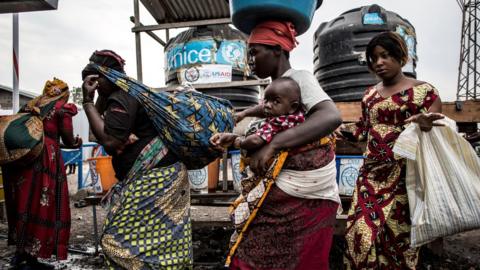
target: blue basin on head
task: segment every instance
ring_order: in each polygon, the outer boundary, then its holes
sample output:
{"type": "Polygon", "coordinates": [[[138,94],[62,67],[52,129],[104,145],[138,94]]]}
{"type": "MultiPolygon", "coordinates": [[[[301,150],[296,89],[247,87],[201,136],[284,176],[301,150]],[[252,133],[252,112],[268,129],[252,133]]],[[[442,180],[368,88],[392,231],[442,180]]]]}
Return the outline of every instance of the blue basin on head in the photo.
{"type": "Polygon", "coordinates": [[[307,31],[312,21],[315,10],[321,5],[323,0],[242,0],[230,0],[230,12],[232,17],[232,21],[235,27],[246,34],[250,34],[251,31],[258,23],[269,20],[285,21],[289,21],[294,24],[298,35],[300,35],[307,31]]]}

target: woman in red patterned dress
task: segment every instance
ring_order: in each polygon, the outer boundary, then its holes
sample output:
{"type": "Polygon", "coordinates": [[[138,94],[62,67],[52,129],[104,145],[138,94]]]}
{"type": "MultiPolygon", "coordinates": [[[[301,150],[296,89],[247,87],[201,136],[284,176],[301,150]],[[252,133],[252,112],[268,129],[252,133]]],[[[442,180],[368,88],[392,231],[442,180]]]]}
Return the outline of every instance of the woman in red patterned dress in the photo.
{"type": "Polygon", "coordinates": [[[56,103],[43,121],[44,129],[44,144],[42,154],[27,165],[22,167],[12,165],[3,167],[3,176],[5,180],[5,187],[9,233],[9,244],[16,244],[16,253],[11,263],[14,269],[53,269],[53,266],[38,262],[36,258],[49,258],[54,254],[58,260],[66,260],[70,229],[70,214],[67,179],[60,150],[60,137],[66,148],[77,148],[81,146],[82,142],[80,138],[74,136],[72,125],[72,118],[77,112],[76,105],[67,103],[69,92],[67,84],[60,80],[47,81],[42,95],[29,102],[21,111],[32,111],[47,104],[56,103]]]}
{"type": "Polygon", "coordinates": [[[407,123],[416,121],[423,131],[430,131],[434,121],[444,117],[441,113],[441,102],[437,90],[430,84],[405,76],[402,72],[402,67],[408,62],[408,51],[402,37],[392,32],[385,32],[374,37],[367,46],[366,54],[368,67],[383,81],[367,89],[362,100],[362,117],[358,123],[340,128],[343,134],[352,139],[367,140],[364,164],[360,170],[347,220],[345,262],[347,269],[416,269],[418,250],[410,248],[410,216],[405,181],[405,161],[395,157],[392,151],[395,142],[407,123]]]}

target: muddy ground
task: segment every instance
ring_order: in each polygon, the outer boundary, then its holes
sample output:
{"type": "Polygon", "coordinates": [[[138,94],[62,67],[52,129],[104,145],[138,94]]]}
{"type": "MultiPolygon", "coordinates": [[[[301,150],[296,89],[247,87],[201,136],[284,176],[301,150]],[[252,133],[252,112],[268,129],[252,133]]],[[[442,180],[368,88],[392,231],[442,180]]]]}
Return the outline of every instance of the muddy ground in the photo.
{"type": "MultiPolygon", "coordinates": [[[[220,207],[192,206],[191,210],[194,229],[193,238],[195,270],[222,269],[223,264],[227,249],[231,228],[225,225],[227,220],[227,207],[220,207]]],[[[435,245],[422,248],[418,269],[432,270],[437,269],[441,270],[456,269],[480,270],[480,229],[444,238],[442,253],[438,247],[438,241],[435,245]]],[[[92,207],[76,208],[73,204],[75,196],[71,197],[72,225],[70,243],[72,251],[67,261],[57,263],[50,261],[56,265],[56,269],[72,269],[76,270],[99,269],[104,269],[104,262],[101,252],[98,256],[80,254],[73,251],[78,250],[93,253],[94,249],[93,220],[92,207]]],[[[0,222],[0,269],[9,269],[9,259],[15,250],[8,246],[5,238],[7,229],[6,220],[0,222]]],[[[342,269],[342,260],[344,245],[342,237],[336,235],[330,258],[332,270],[342,269]]],[[[105,212],[101,207],[97,207],[98,223],[98,229],[100,233],[105,212]]],[[[76,187],[76,176],[69,176],[70,186],[76,187]]],[[[75,194],[76,190],[72,187],[71,194],[75,194]]]]}

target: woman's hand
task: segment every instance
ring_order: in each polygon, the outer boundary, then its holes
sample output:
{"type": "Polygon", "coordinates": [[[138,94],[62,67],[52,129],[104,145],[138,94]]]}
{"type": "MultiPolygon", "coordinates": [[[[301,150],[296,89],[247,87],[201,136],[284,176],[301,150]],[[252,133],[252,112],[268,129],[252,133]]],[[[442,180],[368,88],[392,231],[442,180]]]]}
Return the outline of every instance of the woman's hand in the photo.
{"type": "Polygon", "coordinates": [[[265,175],[270,166],[275,155],[277,151],[275,149],[272,145],[271,143],[267,144],[251,155],[250,162],[250,169],[257,175],[261,175],[261,176],[265,175]]]}
{"type": "Polygon", "coordinates": [[[465,135],[464,138],[470,143],[474,143],[480,141],[480,132],[476,132],[476,133],[465,135]]]}
{"type": "Polygon", "coordinates": [[[342,123],[334,132],[334,133],[336,140],[346,140],[345,136],[341,132],[345,130],[345,124],[342,123]]]}
{"type": "Polygon", "coordinates": [[[82,86],[83,99],[83,103],[88,103],[93,102],[95,94],[95,90],[96,91],[98,87],[98,83],[97,79],[100,77],[97,75],[88,75],[84,80],[82,86]]]}
{"type": "Polygon", "coordinates": [[[74,148],[79,148],[81,147],[83,143],[82,138],[81,139],[78,135],[75,137],[75,141],[73,147],[74,148]]]}
{"type": "Polygon", "coordinates": [[[119,145],[116,149],[116,154],[119,155],[123,153],[126,147],[127,146],[133,144],[139,140],[139,139],[135,134],[131,133],[128,138],[126,142],[123,144],[119,145]]]}
{"type": "Polygon", "coordinates": [[[136,135],[132,133],[133,134],[130,134],[125,145],[129,145],[134,143],[140,139],[136,136],[136,135]]]}
{"type": "Polygon", "coordinates": [[[238,135],[231,133],[217,133],[210,138],[210,142],[216,150],[220,151],[224,151],[234,143],[236,138],[238,137],[238,135]]]}
{"type": "MultiPolygon", "coordinates": [[[[77,136],[73,138],[72,143],[70,145],[63,143],[60,144],[60,148],[69,149],[77,149],[81,147],[83,143],[81,138],[77,135],[77,136]]],[[[63,141],[63,136],[62,139],[63,141]]]]}
{"type": "Polygon", "coordinates": [[[427,132],[431,130],[433,126],[443,126],[443,124],[435,123],[433,122],[440,119],[442,119],[446,116],[440,113],[422,113],[414,115],[404,121],[407,123],[413,122],[418,124],[421,130],[427,132]]]}

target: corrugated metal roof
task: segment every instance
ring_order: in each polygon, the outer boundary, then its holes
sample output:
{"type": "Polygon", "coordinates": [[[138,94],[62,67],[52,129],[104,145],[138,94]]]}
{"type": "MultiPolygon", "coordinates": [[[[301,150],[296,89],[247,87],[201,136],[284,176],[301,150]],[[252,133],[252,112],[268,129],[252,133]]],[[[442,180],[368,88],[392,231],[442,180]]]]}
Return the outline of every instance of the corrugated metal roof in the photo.
{"type": "Polygon", "coordinates": [[[141,0],[142,3],[159,24],[190,21],[213,19],[229,18],[230,16],[229,5],[227,0],[141,0]]]}
{"type": "MultiPolygon", "coordinates": [[[[36,98],[34,97],[41,95],[29,91],[23,90],[19,90],[19,94],[27,98],[36,98]]],[[[0,91],[14,92],[13,91],[13,89],[11,87],[0,84],[0,91]]]]}
{"type": "Polygon", "coordinates": [[[0,3],[0,13],[9,13],[26,12],[31,11],[48,10],[52,10],[57,9],[58,4],[58,0],[2,0],[0,3]]]}

